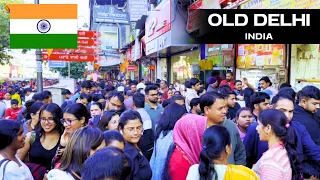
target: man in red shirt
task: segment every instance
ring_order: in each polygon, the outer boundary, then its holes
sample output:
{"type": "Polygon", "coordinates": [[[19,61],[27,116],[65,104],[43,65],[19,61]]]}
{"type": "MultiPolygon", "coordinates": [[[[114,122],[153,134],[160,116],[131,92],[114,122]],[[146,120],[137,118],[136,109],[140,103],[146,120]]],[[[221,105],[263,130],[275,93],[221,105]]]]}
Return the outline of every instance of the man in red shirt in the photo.
{"type": "Polygon", "coordinates": [[[232,72],[228,72],[226,75],[226,79],[221,81],[220,86],[221,88],[221,86],[226,84],[230,86],[233,92],[234,88],[233,72],[232,74],[232,72]]]}
{"type": "Polygon", "coordinates": [[[18,101],[14,99],[12,100],[11,101],[11,108],[6,109],[5,116],[4,115],[5,119],[16,120],[21,109],[21,107],[18,107],[18,101]]]}

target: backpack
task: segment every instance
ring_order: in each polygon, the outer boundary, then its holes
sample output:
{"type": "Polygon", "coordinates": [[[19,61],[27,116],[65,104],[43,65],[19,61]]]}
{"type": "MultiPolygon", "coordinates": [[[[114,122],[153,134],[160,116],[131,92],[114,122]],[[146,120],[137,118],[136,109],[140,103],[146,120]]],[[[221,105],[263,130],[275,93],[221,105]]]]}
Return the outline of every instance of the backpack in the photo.
{"type": "Polygon", "coordinates": [[[0,166],[1,168],[2,164],[4,164],[3,171],[3,175],[2,180],[4,180],[5,172],[7,164],[11,161],[7,159],[4,159],[0,161],[0,166]]]}

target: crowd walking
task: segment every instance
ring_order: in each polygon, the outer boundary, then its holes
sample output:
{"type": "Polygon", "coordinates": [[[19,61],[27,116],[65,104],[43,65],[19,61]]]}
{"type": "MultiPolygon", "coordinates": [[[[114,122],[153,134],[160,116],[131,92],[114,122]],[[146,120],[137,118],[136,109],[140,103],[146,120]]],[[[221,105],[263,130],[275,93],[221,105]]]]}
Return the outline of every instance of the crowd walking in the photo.
{"type": "Polygon", "coordinates": [[[259,80],[261,88],[255,89],[245,80],[236,80],[230,71],[225,80],[219,81],[214,77],[209,77],[206,86],[198,78],[192,78],[186,81],[183,90],[177,83],[169,87],[167,81],[159,80],[155,83],[140,81],[107,82],[102,80],[95,82],[88,80],[79,83],[78,90],[73,94],[66,88],[61,94],[65,100],[60,106],[52,102],[52,95],[51,91],[33,92],[29,87],[1,86],[0,117],[0,179],[9,180],[204,180],[285,180],[320,179],[320,90],[314,86],[306,86],[297,92],[286,83],[276,90],[267,76],[259,80]]]}

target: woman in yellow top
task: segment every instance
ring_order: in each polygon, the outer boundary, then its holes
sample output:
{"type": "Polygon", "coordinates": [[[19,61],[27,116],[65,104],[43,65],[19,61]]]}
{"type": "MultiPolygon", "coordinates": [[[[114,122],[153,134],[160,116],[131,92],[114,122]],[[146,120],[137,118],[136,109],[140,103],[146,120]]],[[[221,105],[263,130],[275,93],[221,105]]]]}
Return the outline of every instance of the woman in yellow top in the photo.
{"type": "Polygon", "coordinates": [[[203,148],[200,154],[200,163],[195,165],[191,166],[188,173],[187,180],[240,180],[259,180],[258,176],[250,169],[246,167],[241,165],[237,165],[227,164],[227,161],[232,149],[231,144],[231,140],[230,135],[228,131],[225,127],[221,126],[212,126],[204,132],[202,140],[203,148]]]}
{"type": "Polygon", "coordinates": [[[12,94],[11,99],[16,99],[18,102],[18,106],[21,107],[22,103],[20,95],[18,90],[16,89],[17,90],[13,90],[12,94]]]}

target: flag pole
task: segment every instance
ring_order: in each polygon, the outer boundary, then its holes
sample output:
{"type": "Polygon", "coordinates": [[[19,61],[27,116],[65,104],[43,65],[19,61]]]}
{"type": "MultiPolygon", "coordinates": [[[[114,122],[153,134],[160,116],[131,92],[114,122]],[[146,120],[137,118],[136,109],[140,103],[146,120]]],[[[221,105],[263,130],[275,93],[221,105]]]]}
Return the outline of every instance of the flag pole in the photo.
{"type": "MultiPolygon", "coordinates": [[[[36,49],[35,55],[36,54],[37,71],[37,92],[42,92],[43,90],[43,84],[42,63],[42,54],[41,49],[36,49]]],[[[34,0],[34,4],[39,4],[39,0],[34,0]]]]}

